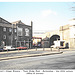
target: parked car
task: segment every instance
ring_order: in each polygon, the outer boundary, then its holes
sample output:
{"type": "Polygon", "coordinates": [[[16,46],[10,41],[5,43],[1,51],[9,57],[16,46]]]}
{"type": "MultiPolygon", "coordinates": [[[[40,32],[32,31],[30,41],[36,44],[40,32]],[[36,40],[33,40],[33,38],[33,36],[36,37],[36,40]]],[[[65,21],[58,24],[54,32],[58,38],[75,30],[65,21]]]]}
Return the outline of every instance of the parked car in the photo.
{"type": "Polygon", "coordinates": [[[62,49],[66,48],[65,47],[61,46],[58,46],[52,45],[51,48],[62,49]]]}
{"type": "Polygon", "coordinates": [[[0,51],[3,51],[5,49],[1,48],[0,47],[0,51]]]}
{"type": "Polygon", "coordinates": [[[18,47],[15,49],[27,49],[27,47],[18,47]]]}
{"type": "Polygon", "coordinates": [[[56,48],[56,46],[54,45],[52,45],[51,48],[56,48]]]}
{"type": "Polygon", "coordinates": [[[15,50],[15,48],[11,46],[4,46],[4,48],[2,49],[7,50],[15,50]]]}

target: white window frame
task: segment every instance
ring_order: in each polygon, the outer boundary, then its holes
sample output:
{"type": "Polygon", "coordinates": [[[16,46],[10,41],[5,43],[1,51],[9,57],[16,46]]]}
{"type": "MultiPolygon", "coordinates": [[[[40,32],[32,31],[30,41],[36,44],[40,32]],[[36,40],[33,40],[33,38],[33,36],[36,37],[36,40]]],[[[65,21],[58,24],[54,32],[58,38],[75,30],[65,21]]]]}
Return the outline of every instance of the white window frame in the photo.
{"type": "Polygon", "coordinates": [[[14,29],[15,34],[17,31],[17,29],[14,29]]]}
{"type": "Polygon", "coordinates": [[[14,36],[15,41],[17,38],[17,36],[14,36]]]}
{"type": "Polygon", "coordinates": [[[12,28],[9,28],[9,32],[12,32],[12,28]]]}
{"type": "Polygon", "coordinates": [[[6,33],[6,28],[4,26],[3,31],[5,31],[6,33]]]}
{"type": "Polygon", "coordinates": [[[6,35],[3,35],[3,39],[6,39],[6,35]]]}

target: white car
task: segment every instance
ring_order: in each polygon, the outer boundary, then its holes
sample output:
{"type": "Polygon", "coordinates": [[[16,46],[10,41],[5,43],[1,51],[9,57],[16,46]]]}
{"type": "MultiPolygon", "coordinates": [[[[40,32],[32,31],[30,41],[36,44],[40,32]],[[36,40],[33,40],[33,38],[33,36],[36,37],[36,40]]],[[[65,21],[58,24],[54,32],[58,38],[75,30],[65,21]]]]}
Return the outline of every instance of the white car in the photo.
{"type": "Polygon", "coordinates": [[[56,48],[56,46],[54,45],[52,45],[51,48],[56,48]]]}
{"type": "Polygon", "coordinates": [[[11,46],[4,46],[4,48],[2,49],[7,50],[14,50],[15,48],[11,46]]]}
{"type": "Polygon", "coordinates": [[[66,48],[63,46],[58,46],[52,45],[51,48],[62,49],[66,48]]]}

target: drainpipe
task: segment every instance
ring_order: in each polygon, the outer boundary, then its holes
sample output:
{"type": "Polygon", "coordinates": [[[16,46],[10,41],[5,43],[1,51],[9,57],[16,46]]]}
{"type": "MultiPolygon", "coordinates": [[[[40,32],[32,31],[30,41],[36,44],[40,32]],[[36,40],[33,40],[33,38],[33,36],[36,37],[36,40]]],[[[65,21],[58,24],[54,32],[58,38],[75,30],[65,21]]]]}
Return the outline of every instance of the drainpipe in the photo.
{"type": "Polygon", "coordinates": [[[31,39],[30,45],[31,43],[31,49],[33,46],[33,37],[32,39],[33,35],[33,22],[31,20],[31,37],[30,41],[31,39]]]}
{"type": "Polygon", "coordinates": [[[13,46],[13,23],[12,25],[12,29],[11,40],[11,46],[13,46]]]}

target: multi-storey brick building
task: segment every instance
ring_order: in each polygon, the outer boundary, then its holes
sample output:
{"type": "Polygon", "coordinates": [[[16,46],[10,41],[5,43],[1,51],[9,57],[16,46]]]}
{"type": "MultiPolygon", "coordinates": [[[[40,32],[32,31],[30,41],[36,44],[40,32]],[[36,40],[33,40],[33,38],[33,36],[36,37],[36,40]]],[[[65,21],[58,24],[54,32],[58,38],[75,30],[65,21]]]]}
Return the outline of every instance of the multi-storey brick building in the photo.
{"type": "MultiPolygon", "coordinates": [[[[17,39],[15,40],[13,40],[14,46],[16,44],[16,46],[24,46],[25,45],[29,48],[33,47],[32,46],[32,23],[31,21],[31,26],[25,24],[21,22],[21,20],[11,23],[13,24],[13,28],[14,26],[17,30],[17,32],[16,36],[13,37],[17,39]],[[15,42],[16,40],[16,43],[15,42]]],[[[14,32],[13,34],[15,34],[14,32]]]]}
{"type": "Polygon", "coordinates": [[[11,36],[12,30],[12,24],[9,22],[0,17],[0,44],[1,46],[1,41],[4,41],[5,43],[5,45],[11,45],[11,38],[12,34],[11,36]]]}
{"type": "Polygon", "coordinates": [[[7,44],[8,46],[11,45],[16,47],[17,46],[28,46],[30,49],[32,46],[32,23],[31,21],[31,26],[25,24],[20,21],[22,20],[11,23],[7,21],[0,17],[0,36],[1,34],[0,39],[0,45],[1,47],[1,42],[4,41],[6,46],[7,44]]]}

